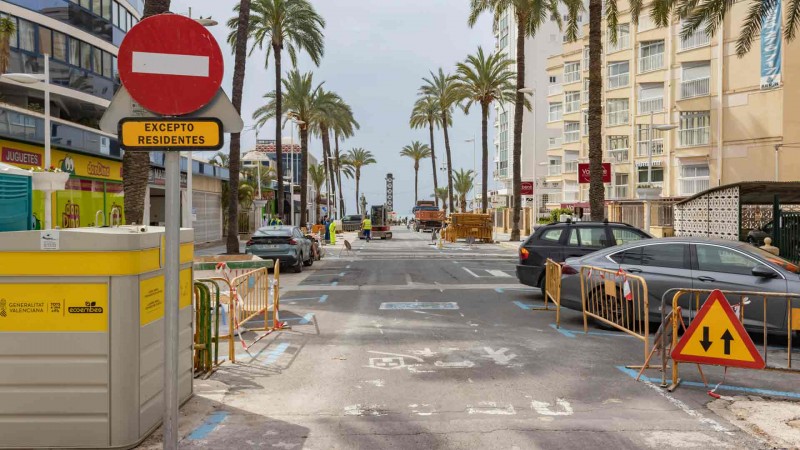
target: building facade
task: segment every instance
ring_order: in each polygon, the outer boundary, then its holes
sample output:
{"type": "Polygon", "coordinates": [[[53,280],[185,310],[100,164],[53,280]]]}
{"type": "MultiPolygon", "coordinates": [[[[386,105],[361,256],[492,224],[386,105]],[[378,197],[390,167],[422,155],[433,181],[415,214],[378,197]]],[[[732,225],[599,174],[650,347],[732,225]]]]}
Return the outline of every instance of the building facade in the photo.
{"type": "MultiPolygon", "coordinates": [[[[707,35],[702,27],[689,37],[681,37],[682,22],[676,18],[669,27],[656,27],[647,8],[642,11],[638,25],[632,22],[628,6],[622,1],[616,42],[612,42],[607,27],[603,31],[603,160],[611,166],[611,182],[606,184],[606,200],[622,202],[638,200],[637,189],[648,187],[661,188],[661,197],[667,199],[684,198],[716,186],[743,181],[796,179],[800,158],[785,146],[797,142],[799,118],[788,110],[800,93],[794,86],[800,47],[792,44],[778,46],[777,52],[762,48],[758,39],[750,52],[740,59],[736,54],[736,41],[748,4],[735,2],[715,37],[707,35]],[[762,84],[762,67],[777,65],[778,78],[762,84]]],[[[549,139],[547,155],[547,181],[562,183],[561,194],[548,197],[548,208],[585,205],[588,200],[588,185],[578,182],[578,164],[588,163],[588,26],[584,26],[584,39],[563,45],[562,51],[548,59],[547,71],[550,81],[546,107],[547,127],[557,134],[549,139]]]]}
{"type": "MultiPolygon", "coordinates": [[[[98,130],[99,121],[120,84],[117,68],[118,48],[127,32],[141,17],[144,4],[141,0],[1,0],[0,16],[11,20],[16,30],[10,37],[8,74],[43,74],[45,54],[49,56],[51,139],[51,165],[71,174],[65,190],[53,193],[53,227],[70,228],[109,224],[112,217],[124,216],[122,177],[122,151],[115,136],[98,130]]],[[[0,160],[25,169],[44,168],[44,92],[42,83],[22,84],[0,74],[0,160]]],[[[198,161],[194,161],[194,204],[198,241],[222,239],[222,221],[218,198],[221,191],[221,180],[228,177],[226,169],[205,167],[198,161]],[[216,211],[209,213],[205,204],[216,211]]],[[[157,174],[159,167],[155,153],[151,158],[150,224],[160,224],[158,199],[163,196],[163,185],[159,185],[157,174]]],[[[34,222],[42,223],[44,215],[44,196],[35,190],[33,200],[34,222]]],[[[183,169],[188,166],[184,158],[183,169]]]]}

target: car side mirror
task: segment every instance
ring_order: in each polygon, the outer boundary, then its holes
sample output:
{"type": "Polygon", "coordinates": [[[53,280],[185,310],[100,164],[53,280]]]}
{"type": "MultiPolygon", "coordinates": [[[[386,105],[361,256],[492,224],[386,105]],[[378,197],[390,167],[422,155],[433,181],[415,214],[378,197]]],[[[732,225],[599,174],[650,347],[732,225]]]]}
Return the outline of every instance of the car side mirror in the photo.
{"type": "Polygon", "coordinates": [[[763,265],[757,265],[752,270],[752,275],[756,277],[765,278],[775,278],[777,274],[776,275],[775,271],[763,265]]]}

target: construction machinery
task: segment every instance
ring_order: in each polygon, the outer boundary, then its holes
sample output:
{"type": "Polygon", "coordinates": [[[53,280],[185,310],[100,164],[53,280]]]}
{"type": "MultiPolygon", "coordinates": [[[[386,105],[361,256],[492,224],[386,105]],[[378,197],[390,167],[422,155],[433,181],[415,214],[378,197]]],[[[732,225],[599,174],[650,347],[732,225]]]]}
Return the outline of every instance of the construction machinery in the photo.
{"type": "MultiPolygon", "coordinates": [[[[372,224],[371,239],[392,239],[392,234],[389,220],[390,212],[386,205],[375,205],[371,207],[370,213],[370,217],[372,224]]],[[[359,239],[364,239],[363,229],[359,233],[359,239]]]]}
{"type": "Polygon", "coordinates": [[[416,206],[412,210],[414,217],[412,224],[413,231],[434,231],[443,227],[445,220],[445,212],[436,207],[434,201],[421,200],[417,202],[416,206]]]}

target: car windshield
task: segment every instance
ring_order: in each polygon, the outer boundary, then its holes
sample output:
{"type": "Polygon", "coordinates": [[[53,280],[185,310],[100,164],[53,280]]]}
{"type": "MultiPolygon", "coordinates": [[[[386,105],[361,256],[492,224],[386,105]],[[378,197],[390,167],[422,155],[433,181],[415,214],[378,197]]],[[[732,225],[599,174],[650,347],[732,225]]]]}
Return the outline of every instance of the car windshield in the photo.
{"type": "Polygon", "coordinates": [[[291,235],[291,230],[287,228],[262,228],[257,230],[254,234],[254,236],[279,237],[285,237],[291,235]]]}
{"type": "Polygon", "coordinates": [[[793,273],[800,274],[800,267],[797,265],[779,256],[777,256],[762,249],[754,246],[746,246],[745,248],[749,251],[766,260],[773,264],[793,273]]]}
{"type": "Polygon", "coordinates": [[[359,221],[361,220],[361,216],[357,216],[353,215],[354,216],[345,216],[343,220],[346,221],[359,221]]]}

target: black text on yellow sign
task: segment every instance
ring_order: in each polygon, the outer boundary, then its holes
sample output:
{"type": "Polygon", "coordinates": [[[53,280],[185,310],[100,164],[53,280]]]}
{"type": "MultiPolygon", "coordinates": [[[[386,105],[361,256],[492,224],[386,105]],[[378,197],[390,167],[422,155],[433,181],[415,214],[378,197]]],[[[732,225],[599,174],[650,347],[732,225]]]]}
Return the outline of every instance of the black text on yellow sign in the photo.
{"type": "Polygon", "coordinates": [[[120,121],[118,137],[122,148],[126,150],[188,150],[192,149],[215,150],[222,148],[223,144],[223,131],[221,122],[217,119],[213,118],[183,119],[157,118],[129,118],[120,121]]]}

